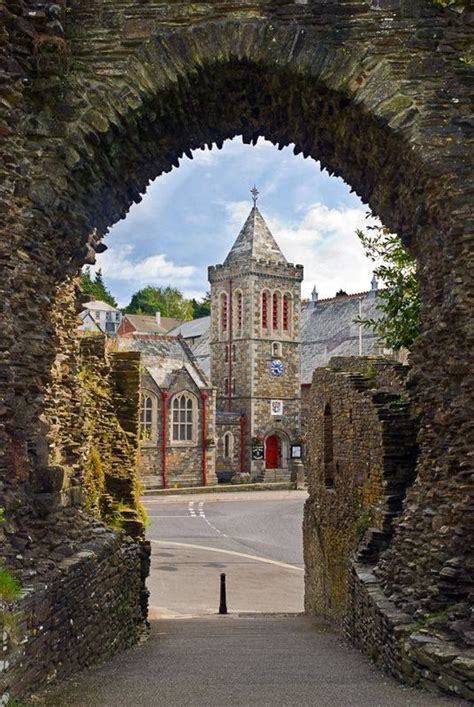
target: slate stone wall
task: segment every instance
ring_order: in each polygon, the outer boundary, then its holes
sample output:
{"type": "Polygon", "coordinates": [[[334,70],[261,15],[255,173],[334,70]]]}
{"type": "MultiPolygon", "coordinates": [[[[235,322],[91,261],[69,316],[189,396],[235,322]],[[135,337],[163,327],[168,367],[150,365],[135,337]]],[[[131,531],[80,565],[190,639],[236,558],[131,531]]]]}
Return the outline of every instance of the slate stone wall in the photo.
{"type": "MultiPolygon", "coordinates": [[[[461,630],[465,616],[466,602],[447,602],[435,612],[428,610],[414,612],[407,603],[399,601],[383,581],[383,569],[393,533],[404,523],[403,508],[404,500],[414,479],[418,453],[417,436],[418,422],[408,401],[406,387],[407,367],[384,359],[334,357],[327,368],[315,370],[312,386],[306,390],[307,410],[306,430],[309,437],[307,459],[309,495],[304,514],[305,608],[307,612],[325,616],[338,624],[351,640],[383,668],[405,681],[432,689],[441,689],[472,698],[472,651],[461,630]]],[[[457,561],[453,558],[453,569],[457,570],[457,561]]]]}
{"type": "MultiPolygon", "coordinates": [[[[385,563],[379,567],[386,592],[393,590],[399,603],[406,602],[411,612],[436,611],[451,600],[458,606],[472,598],[473,507],[471,498],[472,404],[472,206],[473,190],[471,136],[472,12],[456,13],[429,0],[369,3],[287,2],[117,4],[114,0],[97,0],[63,3],[8,0],[1,5],[0,206],[0,307],[2,326],[0,349],[0,504],[14,513],[17,522],[31,516],[33,480],[45,494],[67,472],[44,472],[47,396],[57,356],[53,309],[56,293],[83,264],[92,262],[105,231],[127,212],[153,178],[177,165],[183,152],[241,134],[248,143],[263,135],[280,146],[295,143],[295,151],[319,160],[331,173],[342,176],[393,232],[399,233],[417,257],[423,305],[422,332],[412,356],[411,390],[421,414],[417,479],[411,488],[385,563]]],[[[453,630],[469,640],[464,616],[452,622],[453,630]]]]}
{"type": "Polygon", "coordinates": [[[99,522],[91,523],[87,518],[71,516],[67,518],[51,518],[50,523],[56,522],[56,532],[50,534],[50,545],[41,540],[38,525],[32,530],[41,545],[36,547],[34,560],[30,564],[23,585],[23,597],[12,606],[0,602],[1,613],[2,645],[0,688],[0,704],[8,704],[8,698],[26,700],[29,693],[110,657],[117,651],[132,646],[144,635],[146,614],[142,602],[143,585],[148,572],[148,557],[145,549],[123,533],[104,528],[99,522]],[[73,533],[80,537],[79,542],[63,544],[63,534],[71,537],[73,533]]]}

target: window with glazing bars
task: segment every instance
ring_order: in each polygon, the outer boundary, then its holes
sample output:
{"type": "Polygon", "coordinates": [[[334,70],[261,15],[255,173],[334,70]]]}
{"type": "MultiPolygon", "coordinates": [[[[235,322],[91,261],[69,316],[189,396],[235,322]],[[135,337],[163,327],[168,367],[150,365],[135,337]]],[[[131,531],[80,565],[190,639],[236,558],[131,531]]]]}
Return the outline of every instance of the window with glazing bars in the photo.
{"type": "Polygon", "coordinates": [[[146,440],[150,440],[152,437],[153,413],[153,401],[151,396],[145,395],[141,395],[140,422],[140,429],[141,439],[146,440]]]}
{"type": "Polygon", "coordinates": [[[193,422],[194,406],[193,399],[189,396],[183,394],[174,398],[172,405],[172,437],[173,441],[192,441],[193,437],[193,422]]]}

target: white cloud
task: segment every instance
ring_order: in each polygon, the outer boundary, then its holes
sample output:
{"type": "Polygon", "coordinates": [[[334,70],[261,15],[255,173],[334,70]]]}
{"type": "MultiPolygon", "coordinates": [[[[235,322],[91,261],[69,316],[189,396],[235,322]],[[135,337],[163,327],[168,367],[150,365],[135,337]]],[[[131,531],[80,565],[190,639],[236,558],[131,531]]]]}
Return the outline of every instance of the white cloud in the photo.
{"type": "Polygon", "coordinates": [[[121,292],[120,283],[126,283],[126,295],[123,300],[119,297],[119,306],[124,306],[128,301],[130,292],[134,292],[147,285],[164,286],[168,285],[175,286],[181,289],[193,287],[196,271],[196,267],[192,265],[179,266],[174,263],[163,254],[152,255],[138,260],[134,260],[134,245],[127,244],[119,247],[111,246],[107,251],[97,257],[96,265],[92,269],[92,273],[100,268],[106,282],[111,284],[112,292],[121,292]]]}

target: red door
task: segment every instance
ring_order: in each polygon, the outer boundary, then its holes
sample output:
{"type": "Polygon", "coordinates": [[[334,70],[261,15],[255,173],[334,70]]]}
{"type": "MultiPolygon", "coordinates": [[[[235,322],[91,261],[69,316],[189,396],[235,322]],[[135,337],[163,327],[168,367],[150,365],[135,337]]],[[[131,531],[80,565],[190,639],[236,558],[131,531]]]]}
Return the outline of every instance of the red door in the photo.
{"type": "Polygon", "coordinates": [[[267,438],[266,443],[266,452],[265,456],[266,462],[266,468],[271,469],[278,468],[279,446],[279,440],[277,436],[273,435],[267,438]]]}

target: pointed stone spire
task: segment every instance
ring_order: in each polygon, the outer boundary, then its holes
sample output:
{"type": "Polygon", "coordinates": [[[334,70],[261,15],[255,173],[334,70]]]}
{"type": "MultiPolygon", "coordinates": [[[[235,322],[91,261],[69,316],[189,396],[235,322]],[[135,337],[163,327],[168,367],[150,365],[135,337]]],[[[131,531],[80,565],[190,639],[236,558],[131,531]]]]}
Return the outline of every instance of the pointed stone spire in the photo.
{"type": "Polygon", "coordinates": [[[319,297],[319,295],[316,288],[316,286],[315,284],[311,293],[311,298],[313,302],[314,302],[318,301],[319,297]]]}
{"type": "Polygon", "coordinates": [[[378,281],[376,278],[375,273],[373,273],[373,277],[371,281],[371,287],[372,291],[377,291],[378,289],[378,281]]]}
{"type": "Polygon", "coordinates": [[[258,208],[255,204],[251,210],[249,215],[226,259],[223,265],[230,265],[239,262],[244,262],[251,258],[262,259],[277,263],[287,263],[286,259],[275,240],[258,208]]]}

